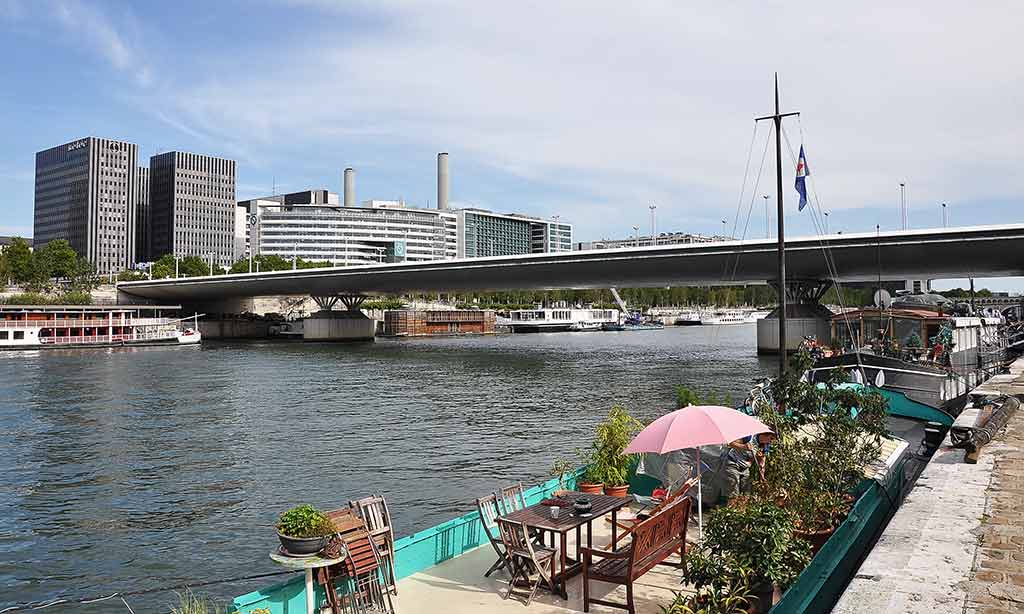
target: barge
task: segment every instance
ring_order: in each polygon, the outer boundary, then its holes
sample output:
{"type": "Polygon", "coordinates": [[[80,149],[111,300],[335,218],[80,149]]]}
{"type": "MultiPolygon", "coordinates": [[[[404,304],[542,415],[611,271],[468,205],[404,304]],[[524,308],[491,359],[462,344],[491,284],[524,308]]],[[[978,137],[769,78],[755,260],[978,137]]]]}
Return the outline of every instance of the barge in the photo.
{"type": "Polygon", "coordinates": [[[181,346],[198,345],[202,340],[196,323],[198,315],[185,319],[166,317],[165,312],[180,312],[180,306],[103,306],[81,305],[0,305],[0,350],[27,350],[137,346],[181,346]],[[185,325],[191,320],[192,326],[185,325]]]}

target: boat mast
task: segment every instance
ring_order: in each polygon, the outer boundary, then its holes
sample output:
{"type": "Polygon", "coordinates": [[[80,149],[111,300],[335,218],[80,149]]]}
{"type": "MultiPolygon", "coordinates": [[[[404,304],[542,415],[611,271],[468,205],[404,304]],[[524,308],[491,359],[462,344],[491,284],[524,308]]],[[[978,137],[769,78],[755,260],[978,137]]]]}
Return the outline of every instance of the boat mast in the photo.
{"type": "Polygon", "coordinates": [[[755,122],[770,119],[774,122],[776,141],[777,208],[778,258],[778,284],[777,288],[778,296],[779,372],[780,377],[785,374],[787,364],[786,343],[786,313],[787,309],[784,216],[784,204],[782,178],[781,137],[782,118],[799,115],[799,112],[780,113],[778,81],[777,73],[775,73],[774,85],[775,111],[774,115],[757,118],[755,122]]]}

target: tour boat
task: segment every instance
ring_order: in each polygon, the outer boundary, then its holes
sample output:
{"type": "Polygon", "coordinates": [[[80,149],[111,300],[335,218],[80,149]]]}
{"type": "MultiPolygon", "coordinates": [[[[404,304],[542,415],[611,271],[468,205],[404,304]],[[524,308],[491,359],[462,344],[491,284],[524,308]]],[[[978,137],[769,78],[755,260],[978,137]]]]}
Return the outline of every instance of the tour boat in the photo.
{"type": "Polygon", "coordinates": [[[728,325],[749,323],[747,316],[744,312],[736,310],[718,311],[704,314],[701,319],[701,325],[728,325]]]}
{"type": "Polygon", "coordinates": [[[962,411],[968,399],[968,393],[995,373],[1006,361],[1006,344],[1000,329],[1003,322],[1000,317],[984,317],[952,314],[952,307],[937,299],[930,304],[921,299],[903,298],[904,302],[896,302],[889,308],[872,307],[854,310],[832,316],[832,348],[822,347],[816,349],[817,359],[809,374],[811,381],[824,381],[832,370],[843,367],[854,380],[881,388],[902,392],[910,399],[940,410],[954,417],[962,411]]]}
{"type": "Polygon", "coordinates": [[[165,345],[178,346],[200,344],[201,336],[196,322],[190,328],[182,325],[186,320],[164,317],[165,311],[177,311],[181,307],[165,306],[13,305],[0,307],[0,349],[44,349],[165,345]]]}
{"type": "Polygon", "coordinates": [[[702,314],[698,311],[691,310],[680,313],[675,319],[674,324],[678,326],[689,326],[700,325],[702,320],[702,314]]]}
{"type": "Polygon", "coordinates": [[[497,324],[510,327],[513,332],[550,332],[576,330],[591,330],[591,328],[573,328],[574,325],[589,326],[596,323],[597,327],[601,327],[604,323],[619,323],[619,311],[611,309],[553,308],[538,308],[527,310],[515,310],[510,312],[508,317],[498,319],[497,324]]]}

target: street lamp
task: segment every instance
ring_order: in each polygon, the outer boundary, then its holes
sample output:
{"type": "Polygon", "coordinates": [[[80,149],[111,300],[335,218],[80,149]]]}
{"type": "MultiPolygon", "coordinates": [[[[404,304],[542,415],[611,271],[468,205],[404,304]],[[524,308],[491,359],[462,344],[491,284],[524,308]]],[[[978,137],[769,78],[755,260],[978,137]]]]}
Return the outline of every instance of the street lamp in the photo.
{"type": "Polygon", "coordinates": [[[656,208],[657,208],[655,204],[650,204],[649,208],[651,212],[651,231],[652,245],[657,245],[656,232],[656,208]]]}
{"type": "Polygon", "coordinates": [[[179,256],[175,254],[174,256],[175,262],[175,278],[179,278],[179,264],[180,256],[179,256]]]}
{"type": "Polygon", "coordinates": [[[766,194],[761,196],[764,200],[765,216],[766,239],[770,239],[770,225],[769,202],[769,195],[766,194]]]}
{"type": "Polygon", "coordinates": [[[947,203],[943,202],[941,206],[942,208],[942,219],[943,227],[946,228],[947,226],[947,203]]]}
{"type": "Polygon", "coordinates": [[[825,227],[825,233],[826,235],[830,234],[829,227],[829,212],[827,211],[823,213],[824,217],[825,227]]]}
{"type": "Polygon", "coordinates": [[[638,247],[640,246],[639,231],[639,225],[635,225],[631,228],[633,228],[635,237],[635,246],[638,247]]]}
{"type": "Polygon", "coordinates": [[[898,185],[900,186],[901,208],[901,217],[903,231],[907,229],[907,218],[905,198],[905,184],[906,183],[902,182],[898,185]]]}
{"type": "Polygon", "coordinates": [[[727,221],[724,219],[722,219],[721,222],[723,226],[723,239],[727,239],[728,238],[727,231],[727,221]]]}

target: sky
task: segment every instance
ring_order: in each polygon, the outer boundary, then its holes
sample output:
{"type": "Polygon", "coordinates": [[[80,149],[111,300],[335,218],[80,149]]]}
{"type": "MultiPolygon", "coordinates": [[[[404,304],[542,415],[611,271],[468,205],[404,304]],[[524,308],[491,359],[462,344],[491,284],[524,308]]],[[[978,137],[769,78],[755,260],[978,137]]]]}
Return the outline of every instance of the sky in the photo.
{"type": "MultiPolygon", "coordinates": [[[[140,144],[140,162],[171,148],[223,156],[238,160],[238,199],[321,186],[340,193],[342,168],[355,167],[357,199],[403,199],[416,206],[434,206],[436,152],[450,152],[451,204],[570,220],[577,241],[631,236],[635,225],[648,234],[654,204],[656,230],[764,237],[764,195],[775,196],[773,155],[761,163],[769,133],[753,119],[773,112],[772,75],[779,72],[782,110],[802,114],[785,121],[784,172],[787,236],[819,233],[809,210],[797,212],[791,151],[804,144],[818,212],[828,211],[828,230],[850,232],[901,227],[899,183],[904,183],[910,228],[941,227],[944,201],[949,226],[1023,222],[1024,173],[1020,173],[1024,79],[1023,3],[1011,2],[802,3],[552,2],[491,3],[298,0],[130,2],[89,0],[0,0],[0,52],[5,59],[0,105],[4,136],[0,150],[0,234],[31,235],[35,152],[87,135],[121,139],[140,144]]],[[[984,280],[991,289],[1024,289],[1024,279],[984,280]]]]}

